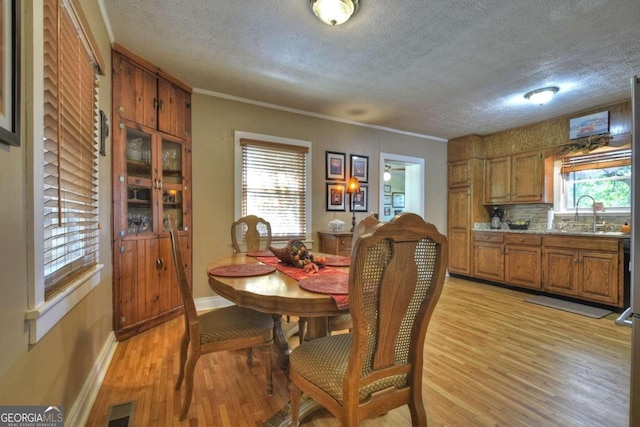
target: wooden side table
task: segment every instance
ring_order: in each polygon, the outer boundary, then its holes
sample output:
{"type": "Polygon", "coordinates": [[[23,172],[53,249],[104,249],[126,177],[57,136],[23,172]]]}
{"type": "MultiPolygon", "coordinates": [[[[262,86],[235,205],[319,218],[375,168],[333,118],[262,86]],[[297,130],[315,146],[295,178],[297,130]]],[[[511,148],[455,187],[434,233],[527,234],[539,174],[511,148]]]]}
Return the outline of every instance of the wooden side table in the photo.
{"type": "Polygon", "coordinates": [[[349,232],[331,233],[333,232],[318,232],[319,240],[319,252],[350,257],[351,255],[353,233],[349,232]]]}

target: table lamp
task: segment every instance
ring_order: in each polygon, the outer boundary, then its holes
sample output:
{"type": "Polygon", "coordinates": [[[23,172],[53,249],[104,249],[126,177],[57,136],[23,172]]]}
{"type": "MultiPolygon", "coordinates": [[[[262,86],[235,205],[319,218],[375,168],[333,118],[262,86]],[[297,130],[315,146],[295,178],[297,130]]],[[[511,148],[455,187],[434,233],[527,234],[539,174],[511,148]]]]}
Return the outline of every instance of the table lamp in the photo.
{"type": "Polygon", "coordinates": [[[354,204],[354,198],[355,194],[360,192],[360,186],[358,178],[354,177],[351,177],[348,182],[346,191],[350,196],[351,207],[352,215],[352,225],[351,232],[353,232],[355,227],[356,221],[355,217],[354,204]]]}

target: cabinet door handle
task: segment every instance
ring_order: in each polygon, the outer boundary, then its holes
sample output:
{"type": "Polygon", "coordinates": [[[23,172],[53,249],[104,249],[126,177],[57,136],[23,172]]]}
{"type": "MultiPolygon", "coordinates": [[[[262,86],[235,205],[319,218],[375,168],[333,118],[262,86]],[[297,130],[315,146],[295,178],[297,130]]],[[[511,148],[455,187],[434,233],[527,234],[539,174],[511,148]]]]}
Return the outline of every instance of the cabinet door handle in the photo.
{"type": "Polygon", "coordinates": [[[159,270],[163,269],[165,264],[164,260],[161,258],[157,258],[156,263],[156,268],[159,270]]]}
{"type": "Polygon", "coordinates": [[[154,110],[157,110],[158,108],[158,99],[154,97],[153,100],[153,106],[154,110]]]}

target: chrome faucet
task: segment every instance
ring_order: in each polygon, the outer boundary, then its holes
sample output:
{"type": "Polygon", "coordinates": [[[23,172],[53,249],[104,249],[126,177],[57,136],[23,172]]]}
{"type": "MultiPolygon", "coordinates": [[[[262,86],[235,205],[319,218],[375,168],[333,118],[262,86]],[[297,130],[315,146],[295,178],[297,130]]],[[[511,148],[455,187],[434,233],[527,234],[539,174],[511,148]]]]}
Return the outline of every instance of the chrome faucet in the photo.
{"type": "Polygon", "coordinates": [[[579,217],[578,210],[579,202],[584,198],[590,198],[592,201],[593,224],[593,230],[594,234],[597,230],[596,215],[596,204],[595,199],[591,196],[587,195],[583,195],[577,200],[576,205],[575,220],[577,223],[578,219],[578,215],[579,217]]]}

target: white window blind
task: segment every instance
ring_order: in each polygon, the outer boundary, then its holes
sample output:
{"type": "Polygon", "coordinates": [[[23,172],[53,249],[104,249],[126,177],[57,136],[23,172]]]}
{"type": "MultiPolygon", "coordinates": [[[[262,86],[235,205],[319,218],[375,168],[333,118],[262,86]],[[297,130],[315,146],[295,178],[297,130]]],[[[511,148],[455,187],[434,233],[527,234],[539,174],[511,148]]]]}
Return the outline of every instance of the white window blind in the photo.
{"type": "Polygon", "coordinates": [[[625,149],[623,150],[609,151],[596,154],[591,154],[576,156],[562,158],[562,173],[574,172],[586,170],[610,168],[613,167],[627,166],[631,164],[631,149],[625,149]]]}
{"type": "Polygon", "coordinates": [[[241,139],[240,143],[242,150],[242,215],[257,215],[270,222],[274,239],[304,239],[306,235],[306,207],[308,194],[306,178],[307,174],[306,167],[307,147],[246,139],[241,139]]]}
{"type": "Polygon", "coordinates": [[[98,263],[98,179],[97,174],[98,160],[97,133],[97,81],[96,62],[82,31],[81,26],[69,4],[58,0],[44,0],[44,195],[44,250],[45,294],[47,298],[65,283],[98,263]]]}

